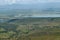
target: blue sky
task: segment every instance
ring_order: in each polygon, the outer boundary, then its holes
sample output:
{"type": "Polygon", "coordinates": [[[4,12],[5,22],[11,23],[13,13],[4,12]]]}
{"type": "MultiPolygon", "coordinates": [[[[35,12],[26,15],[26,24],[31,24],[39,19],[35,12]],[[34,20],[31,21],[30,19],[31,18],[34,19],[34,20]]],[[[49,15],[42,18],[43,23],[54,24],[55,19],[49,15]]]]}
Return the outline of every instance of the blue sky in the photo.
{"type": "Polygon", "coordinates": [[[18,3],[19,4],[31,4],[42,3],[53,2],[60,2],[60,0],[0,0],[0,5],[12,4],[18,3]]]}

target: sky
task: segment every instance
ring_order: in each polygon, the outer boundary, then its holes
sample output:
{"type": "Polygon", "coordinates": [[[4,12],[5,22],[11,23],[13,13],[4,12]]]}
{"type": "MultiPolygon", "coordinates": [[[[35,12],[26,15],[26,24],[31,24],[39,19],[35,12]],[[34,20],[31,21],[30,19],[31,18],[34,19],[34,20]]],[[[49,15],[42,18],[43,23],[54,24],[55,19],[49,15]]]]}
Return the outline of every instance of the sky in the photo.
{"type": "Polygon", "coordinates": [[[20,4],[31,4],[42,3],[54,2],[60,2],[60,0],[0,0],[0,5],[12,4],[17,4],[15,3],[20,4]]]}

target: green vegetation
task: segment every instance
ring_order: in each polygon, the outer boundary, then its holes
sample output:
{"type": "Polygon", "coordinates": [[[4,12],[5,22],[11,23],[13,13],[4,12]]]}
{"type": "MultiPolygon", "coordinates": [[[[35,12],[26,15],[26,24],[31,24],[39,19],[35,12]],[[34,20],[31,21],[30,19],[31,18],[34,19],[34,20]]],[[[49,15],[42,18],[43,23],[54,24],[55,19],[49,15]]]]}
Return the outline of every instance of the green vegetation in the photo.
{"type": "Polygon", "coordinates": [[[0,24],[0,39],[3,40],[60,40],[60,18],[25,18],[23,19],[18,19],[14,20],[12,19],[7,22],[1,23],[0,24]],[[12,20],[13,20],[13,21],[12,22],[12,20]]]}

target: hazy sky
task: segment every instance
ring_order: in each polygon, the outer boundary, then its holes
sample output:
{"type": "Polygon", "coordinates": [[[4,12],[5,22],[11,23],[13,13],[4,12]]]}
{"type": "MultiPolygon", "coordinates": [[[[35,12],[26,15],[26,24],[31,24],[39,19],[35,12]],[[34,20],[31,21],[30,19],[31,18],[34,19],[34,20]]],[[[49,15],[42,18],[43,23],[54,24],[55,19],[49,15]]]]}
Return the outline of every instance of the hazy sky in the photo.
{"type": "Polygon", "coordinates": [[[23,4],[31,4],[42,3],[53,2],[60,2],[60,0],[0,0],[0,5],[11,4],[16,4],[14,3],[23,4]]]}

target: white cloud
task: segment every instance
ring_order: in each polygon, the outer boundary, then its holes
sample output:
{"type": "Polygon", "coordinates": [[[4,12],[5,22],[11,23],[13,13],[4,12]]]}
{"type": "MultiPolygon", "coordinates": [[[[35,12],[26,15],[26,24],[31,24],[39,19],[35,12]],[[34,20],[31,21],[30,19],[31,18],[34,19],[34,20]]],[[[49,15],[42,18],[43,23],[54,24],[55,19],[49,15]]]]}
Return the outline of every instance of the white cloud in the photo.
{"type": "Polygon", "coordinates": [[[0,5],[7,4],[12,4],[16,3],[25,4],[37,3],[41,3],[52,2],[60,2],[60,0],[0,0],[0,5]]]}

